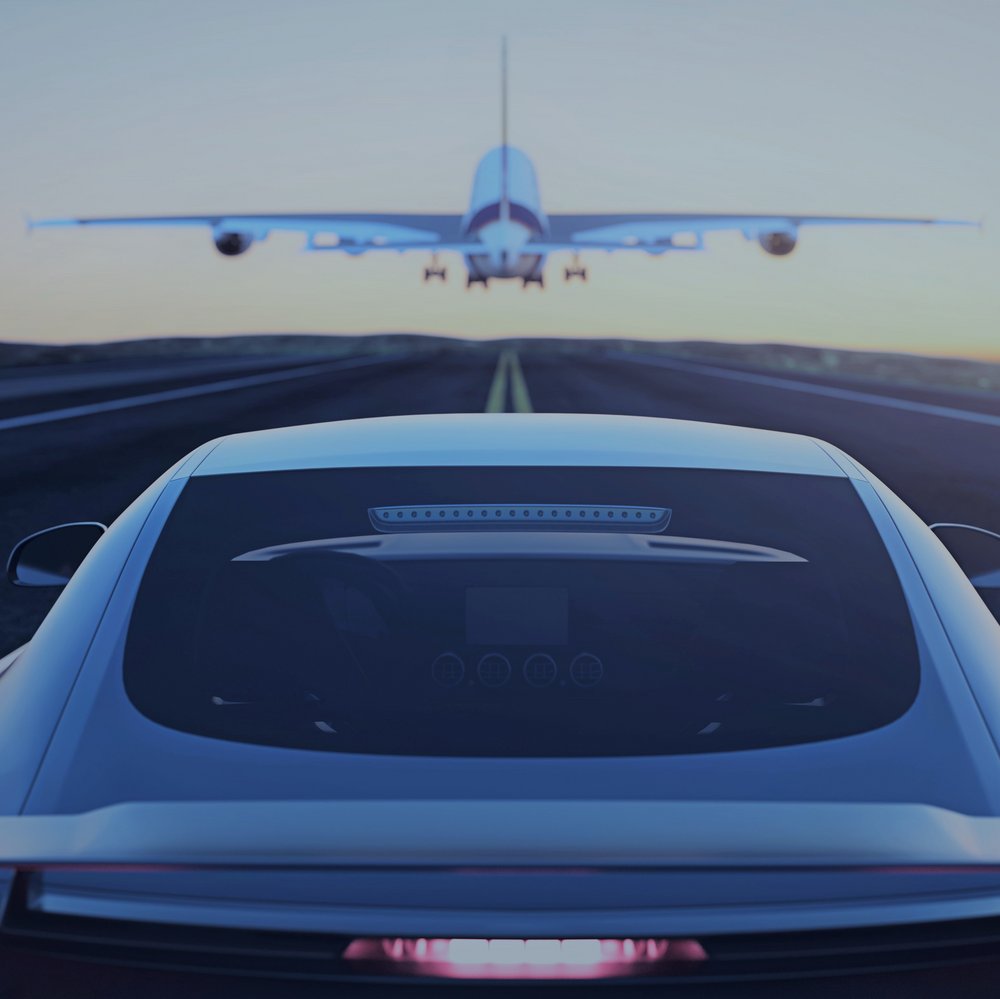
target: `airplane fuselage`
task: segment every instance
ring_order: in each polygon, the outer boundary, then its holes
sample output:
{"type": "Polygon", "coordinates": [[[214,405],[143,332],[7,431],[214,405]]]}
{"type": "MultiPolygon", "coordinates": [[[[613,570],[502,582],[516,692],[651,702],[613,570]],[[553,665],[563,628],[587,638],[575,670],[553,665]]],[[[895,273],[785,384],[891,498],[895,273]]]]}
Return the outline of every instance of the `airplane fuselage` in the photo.
{"type": "Polygon", "coordinates": [[[528,156],[517,147],[499,146],[482,156],[475,172],[469,206],[461,226],[463,235],[481,241],[483,251],[465,254],[469,284],[486,283],[491,279],[519,279],[526,283],[542,283],[545,255],[526,251],[528,241],[544,236],[548,233],[548,220],[542,208],[536,173],[528,156]]]}

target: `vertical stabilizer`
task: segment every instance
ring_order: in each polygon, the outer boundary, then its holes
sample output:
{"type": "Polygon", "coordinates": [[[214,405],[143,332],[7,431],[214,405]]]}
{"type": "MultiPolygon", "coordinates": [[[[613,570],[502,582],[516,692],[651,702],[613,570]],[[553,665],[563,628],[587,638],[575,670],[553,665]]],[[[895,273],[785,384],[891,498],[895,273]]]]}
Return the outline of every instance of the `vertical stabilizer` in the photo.
{"type": "Polygon", "coordinates": [[[509,221],[510,213],[509,180],[508,130],[508,81],[507,58],[507,39],[504,35],[501,46],[501,179],[500,202],[500,219],[505,222],[509,221]]]}

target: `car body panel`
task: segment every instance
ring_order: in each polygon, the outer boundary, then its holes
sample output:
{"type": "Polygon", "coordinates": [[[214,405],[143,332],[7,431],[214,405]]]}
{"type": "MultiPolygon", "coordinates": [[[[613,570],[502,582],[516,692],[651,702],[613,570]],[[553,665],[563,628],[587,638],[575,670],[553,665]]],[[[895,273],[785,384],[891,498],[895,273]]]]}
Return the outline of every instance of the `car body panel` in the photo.
{"type": "Polygon", "coordinates": [[[1000,818],[972,818],[924,805],[673,802],[448,801],[163,803],[116,806],[83,815],[0,820],[0,838],[23,868],[43,867],[36,879],[35,908],[64,915],[321,932],[469,935],[542,934],[554,919],[566,935],[731,932],[739,928],[772,931],[994,915],[1000,911],[1000,818]],[[213,886],[209,905],[198,899],[207,884],[213,886]]]}
{"type": "Polygon", "coordinates": [[[346,467],[417,466],[501,466],[676,467],[751,470],[835,476],[844,475],[838,464],[810,438],[792,434],[701,423],[640,417],[545,414],[478,414],[456,416],[426,415],[352,420],[239,434],[220,440],[191,474],[212,475],[267,470],[346,467]]]}
{"type": "Polygon", "coordinates": [[[83,561],[28,644],[23,647],[15,662],[0,677],[0,815],[20,811],[44,757],[110,598],[113,589],[154,506],[176,471],[176,465],[149,486],[116,520],[83,561]]]}
{"type": "Polygon", "coordinates": [[[954,653],[956,663],[969,685],[985,723],[989,728],[995,745],[1000,747],[1000,626],[965,574],[940,540],[910,508],[874,476],[869,476],[872,485],[896,526],[912,557],[954,653]]]}
{"type": "Polygon", "coordinates": [[[348,935],[491,937],[612,937],[808,931],[973,919],[1000,916],[1000,879],[994,871],[922,874],[894,869],[778,872],[762,866],[752,871],[597,871],[582,867],[571,873],[542,870],[439,872],[412,871],[395,866],[358,872],[258,873],[181,872],[138,874],[49,872],[32,879],[33,910],[41,914],[187,926],[348,935]]]}

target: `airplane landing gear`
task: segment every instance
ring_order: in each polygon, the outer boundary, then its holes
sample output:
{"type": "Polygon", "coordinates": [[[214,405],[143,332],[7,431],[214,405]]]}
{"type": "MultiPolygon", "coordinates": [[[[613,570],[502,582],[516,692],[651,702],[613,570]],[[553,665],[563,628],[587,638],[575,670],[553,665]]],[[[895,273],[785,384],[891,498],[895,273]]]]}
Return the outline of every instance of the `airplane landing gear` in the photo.
{"type": "Polygon", "coordinates": [[[433,278],[438,278],[444,283],[447,278],[447,268],[439,265],[436,255],[434,256],[429,266],[424,269],[424,282],[427,283],[433,278]]]}
{"type": "Polygon", "coordinates": [[[581,265],[578,257],[574,256],[572,264],[564,269],[564,280],[568,283],[575,277],[580,279],[581,281],[586,282],[588,278],[587,268],[581,265]]]}

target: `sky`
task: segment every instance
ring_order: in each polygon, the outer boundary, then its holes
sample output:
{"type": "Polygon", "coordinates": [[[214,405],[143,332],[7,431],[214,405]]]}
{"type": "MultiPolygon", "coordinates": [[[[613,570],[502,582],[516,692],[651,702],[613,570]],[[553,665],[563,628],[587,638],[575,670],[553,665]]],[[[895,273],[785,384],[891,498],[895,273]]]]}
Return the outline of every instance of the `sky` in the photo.
{"type": "Polygon", "coordinates": [[[1000,358],[1000,136],[994,107],[1000,88],[1000,5],[990,0],[418,0],[2,0],[0,24],[0,340],[62,342],[205,333],[421,331],[475,337],[522,335],[624,336],[786,342],[1000,358]],[[551,258],[545,291],[508,281],[466,291],[461,261],[449,258],[449,283],[423,285],[424,254],[303,254],[300,236],[276,234],[236,259],[216,254],[208,230],[25,230],[24,216],[290,211],[465,211],[476,161],[499,140],[498,51],[503,34],[509,36],[511,140],[533,157],[548,212],[708,211],[927,215],[987,220],[984,229],[805,230],[793,255],[774,259],[736,233],[710,236],[706,253],[590,255],[588,284],[562,282],[563,258],[551,258]]]}

